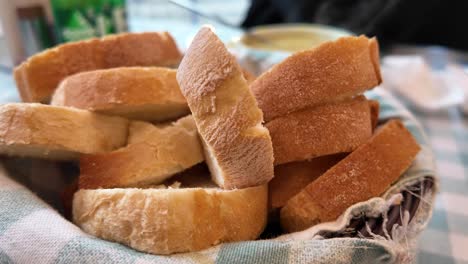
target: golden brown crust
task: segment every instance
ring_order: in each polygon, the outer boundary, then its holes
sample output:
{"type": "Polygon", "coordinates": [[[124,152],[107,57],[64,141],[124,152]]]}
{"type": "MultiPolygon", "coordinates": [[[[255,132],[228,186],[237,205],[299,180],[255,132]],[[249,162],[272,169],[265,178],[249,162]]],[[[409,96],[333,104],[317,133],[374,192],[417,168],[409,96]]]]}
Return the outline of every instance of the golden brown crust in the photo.
{"type": "Polygon", "coordinates": [[[205,27],[201,29],[192,42],[178,69],[177,78],[182,91],[192,112],[203,142],[205,145],[206,159],[215,182],[226,189],[242,188],[264,184],[273,177],[273,156],[270,136],[267,129],[262,126],[262,113],[246,83],[241,70],[234,57],[228,52],[223,44],[210,29],[205,27]]]}
{"type": "Polygon", "coordinates": [[[31,57],[20,65],[15,68],[14,75],[21,98],[25,102],[43,102],[48,101],[61,80],[70,75],[85,71],[125,66],[172,66],[177,65],[182,56],[170,34],[166,32],[158,33],[151,33],[126,33],[115,35],[107,36],[100,39],[95,39],[63,44],[54,48],[46,50],[38,54],[31,57]]]}
{"type": "Polygon", "coordinates": [[[132,119],[152,121],[164,121],[180,117],[189,114],[189,109],[185,99],[181,93],[176,78],[176,70],[167,68],[153,67],[124,67],[79,73],[68,77],[63,80],[55,92],[51,101],[51,105],[67,106],[114,115],[119,115],[132,119]]]}
{"type": "Polygon", "coordinates": [[[182,252],[198,251],[225,242],[230,242],[250,240],[256,239],[263,230],[266,224],[267,212],[267,185],[234,190],[223,190],[218,188],[144,189],[114,189],[80,190],[75,195],[73,203],[73,214],[74,222],[86,232],[95,236],[127,245],[139,251],[156,254],[168,254],[182,252]]]}
{"type": "Polygon", "coordinates": [[[291,198],[302,190],[306,186],[324,173],[330,168],[346,156],[347,154],[342,153],[342,154],[329,155],[315,158],[309,161],[302,161],[289,163],[281,165],[275,166],[275,176],[269,183],[269,208],[273,210],[283,207],[287,202],[291,198]]]}
{"type": "Polygon", "coordinates": [[[256,77],[255,75],[244,68],[242,68],[242,72],[243,76],[246,80],[247,84],[250,85],[254,80],[255,82],[256,77]]]}
{"type": "Polygon", "coordinates": [[[369,139],[372,134],[369,105],[364,96],[359,96],[356,98],[352,99],[316,107],[295,112],[275,119],[265,125],[269,129],[273,144],[275,161],[275,165],[296,161],[300,161],[331,154],[347,152],[351,152],[369,139]]]}
{"type": "Polygon", "coordinates": [[[78,109],[50,106],[41,104],[12,103],[0,105],[0,153],[9,155],[35,157],[62,160],[77,159],[79,154],[90,153],[98,153],[111,151],[126,144],[127,137],[128,123],[126,119],[101,115],[78,109]]]}
{"type": "Polygon", "coordinates": [[[264,118],[267,122],[277,117],[283,116],[292,112],[325,103],[359,94],[381,83],[380,71],[378,57],[378,46],[376,40],[362,36],[358,37],[345,37],[333,42],[327,42],[313,49],[296,53],[286,59],[258,77],[250,86],[264,114],[264,118]]]}
{"type": "Polygon", "coordinates": [[[376,129],[379,119],[380,109],[380,103],[376,100],[368,100],[370,109],[371,119],[371,123],[373,131],[376,129]]]}
{"type": "Polygon", "coordinates": [[[112,188],[119,187],[132,187],[153,184],[158,184],[175,174],[191,167],[204,160],[202,147],[200,142],[195,124],[191,116],[187,116],[168,126],[155,126],[151,124],[142,122],[131,122],[130,128],[129,145],[116,151],[94,155],[83,155],[80,159],[80,172],[79,185],[80,189],[112,188]],[[139,129],[146,131],[140,134],[139,129]]]}
{"type": "Polygon", "coordinates": [[[298,194],[291,199],[281,211],[281,226],[289,232],[302,230],[317,223],[334,220],[350,206],[358,202],[365,201],[373,197],[380,195],[392,185],[411,164],[420,149],[418,144],[411,134],[399,120],[391,120],[378,130],[371,139],[330,169],[316,180],[309,184],[298,194]]]}

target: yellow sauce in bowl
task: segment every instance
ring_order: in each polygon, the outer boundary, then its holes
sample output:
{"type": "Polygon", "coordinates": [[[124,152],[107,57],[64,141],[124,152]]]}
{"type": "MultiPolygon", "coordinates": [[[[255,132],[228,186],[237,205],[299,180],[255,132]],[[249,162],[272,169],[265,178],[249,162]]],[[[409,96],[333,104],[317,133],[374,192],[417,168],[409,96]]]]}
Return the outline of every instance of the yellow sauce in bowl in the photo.
{"type": "Polygon", "coordinates": [[[257,27],[245,34],[240,38],[240,42],[245,46],[255,49],[274,51],[282,51],[295,52],[312,48],[326,41],[334,40],[340,37],[352,35],[349,31],[344,30],[327,26],[308,24],[283,24],[281,25],[275,25],[261,26],[257,27]]]}

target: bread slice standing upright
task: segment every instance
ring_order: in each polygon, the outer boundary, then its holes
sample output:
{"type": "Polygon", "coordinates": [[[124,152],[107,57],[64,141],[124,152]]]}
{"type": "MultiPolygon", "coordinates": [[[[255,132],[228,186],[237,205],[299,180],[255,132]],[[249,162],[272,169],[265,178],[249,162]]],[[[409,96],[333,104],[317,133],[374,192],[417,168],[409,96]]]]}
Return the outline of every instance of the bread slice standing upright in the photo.
{"type": "Polygon", "coordinates": [[[291,198],[301,191],[306,186],[324,173],[330,168],[337,163],[347,155],[347,153],[339,153],[341,154],[330,155],[319,157],[305,161],[293,162],[276,166],[275,167],[275,176],[269,183],[269,208],[273,210],[283,207],[287,202],[291,198]]]}
{"type": "Polygon", "coordinates": [[[224,45],[208,27],[203,27],[194,38],[178,69],[177,78],[182,92],[186,98],[195,120],[205,148],[205,156],[214,181],[225,189],[242,188],[264,184],[273,177],[273,153],[271,140],[268,130],[262,126],[263,119],[261,110],[257,107],[257,103],[247,84],[240,67],[233,56],[229,53],[224,45]]]}
{"type": "Polygon", "coordinates": [[[185,98],[181,93],[176,78],[176,70],[167,68],[157,67],[122,67],[117,68],[85,72],[76,74],[68,77],[63,80],[55,92],[51,102],[52,105],[66,106],[74,107],[111,115],[122,116],[131,119],[151,121],[155,121],[159,122],[177,118],[189,114],[189,110],[185,98]]]}
{"type": "Polygon", "coordinates": [[[265,125],[268,129],[272,138],[275,161],[275,165],[296,161],[306,160],[321,156],[339,153],[351,152],[364,143],[372,136],[371,116],[369,103],[364,96],[359,96],[355,98],[310,108],[294,112],[284,116],[279,117],[269,122],[265,125]]]}
{"type": "Polygon", "coordinates": [[[365,91],[378,85],[382,81],[379,66],[379,53],[377,41],[373,38],[369,39],[361,35],[360,37],[344,37],[332,42],[326,42],[313,49],[295,53],[260,76],[251,84],[251,88],[258,101],[259,107],[263,110],[265,121],[267,122],[277,117],[285,115],[295,111],[349,97],[360,94],[365,91]]]}
{"type": "Polygon", "coordinates": [[[62,79],[70,75],[81,72],[102,69],[126,66],[176,66],[179,62],[182,56],[175,42],[169,33],[165,32],[160,33],[154,32],[146,33],[126,33],[106,36],[102,38],[95,38],[82,41],[66,43],[44,51],[33,56],[15,68],[14,75],[18,90],[20,94],[21,98],[24,102],[44,102],[48,101],[62,79]]]}
{"type": "Polygon", "coordinates": [[[287,232],[299,231],[318,223],[334,220],[350,206],[356,203],[361,202],[380,195],[408,169],[420,149],[419,145],[410,133],[399,120],[391,120],[377,130],[372,138],[334,166],[288,201],[281,211],[281,225],[287,232]]]}

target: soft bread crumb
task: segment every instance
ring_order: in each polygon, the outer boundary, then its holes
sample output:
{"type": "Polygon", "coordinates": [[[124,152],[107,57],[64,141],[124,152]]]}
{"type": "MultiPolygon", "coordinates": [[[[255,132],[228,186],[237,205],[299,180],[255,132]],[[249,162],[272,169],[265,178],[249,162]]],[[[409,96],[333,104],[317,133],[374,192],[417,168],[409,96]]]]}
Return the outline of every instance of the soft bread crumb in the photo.
{"type": "Polygon", "coordinates": [[[73,206],[73,221],[87,233],[104,239],[121,243],[140,251],[155,254],[167,254],[196,251],[208,248],[223,242],[232,242],[256,239],[265,228],[267,217],[267,189],[266,185],[242,189],[232,190],[194,188],[140,189],[133,188],[117,189],[80,190],[74,195],[73,206]]]}
{"type": "Polygon", "coordinates": [[[76,160],[80,154],[102,153],[114,150],[126,144],[128,124],[128,120],[122,118],[105,116],[73,108],[59,107],[33,103],[11,103],[0,105],[0,152],[9,155],[14,155],[56,160],[76,160]]]}
{"type": "Polygon", "coordinates": [[[142,186],[150,184],[158,184],[177,173],[187,169],[203,161],[203,150],[200,141],[195,123],[191,115],[180,119],[170,125],[162,125],[162,127],[143,122],[132,122],[130,128],[129,145],[113,152],[91,155],[83,155],[80,159],[80,169],[81,173],[79,181],[80,188],[85,189],[127,187],[131,187],[142,186]]]}
{"type": "Polygon", "coordinates": [[[242,188],[264,184],[273,177],[273,158],[271,140],[268,130],[259,126],[263,121],[262,113],[242,74],[241,69],[232,55],[228,52],[223,44],[209,28],[202,28],[192,42],[178,69],[177,76],[181,90],[185,97],[191,110],[205,146],[205,156],[215,182],[225,189],[242,188]]]}

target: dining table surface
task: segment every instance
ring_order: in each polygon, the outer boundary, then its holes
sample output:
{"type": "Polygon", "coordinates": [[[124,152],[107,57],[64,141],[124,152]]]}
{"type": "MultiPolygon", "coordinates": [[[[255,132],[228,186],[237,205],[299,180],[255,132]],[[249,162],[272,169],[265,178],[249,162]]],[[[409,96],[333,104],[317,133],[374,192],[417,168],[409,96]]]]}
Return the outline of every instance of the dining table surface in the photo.
{"type": "MultiPolygon", "coordinates": [[[[417,259],[418,263],[438,264],[443,263],[463,263],[468,264],[468,115],[462,112],[460,106],[453,106],[433,112],[422,111],[397,94],[396,97],[401,98],[402,102],[420,122],[430,140],[435,157],[440,186],[434,207],[432,219],[420,236],[418,247],[417,259]]],[[[128,16],[129,30],[134,32],[166,30],[171,32],[182,50],[186,49],[191,39],[202,24],[210,23],[214,24],[223,41],[229,41],[242,33],[241,30],[226,27],[196,16],[165,1],[133,1],[135,5],[129,5],[128,16]],[[166,7],[161,9],[161,5],[167,5],[166,7]],[[165,10],[166,12],[157,11],[156,10],[165,10]],[[157,4],[159,8],[155,8],[157,4]]],[[[222,5],[220,1],[199,1],[204,9],[221,17],[225,17],[234,23],[239,23],[247,7],[247,1],[222,5]]],[[[20,101],[10,67],[3,64],[0,70],[0,103],[20,101]]],[[[461,61],[461,66],[468,70],[468,65],[461,61]]],[[[0,62],[6,59],[0,58],[0,62]]]]}

